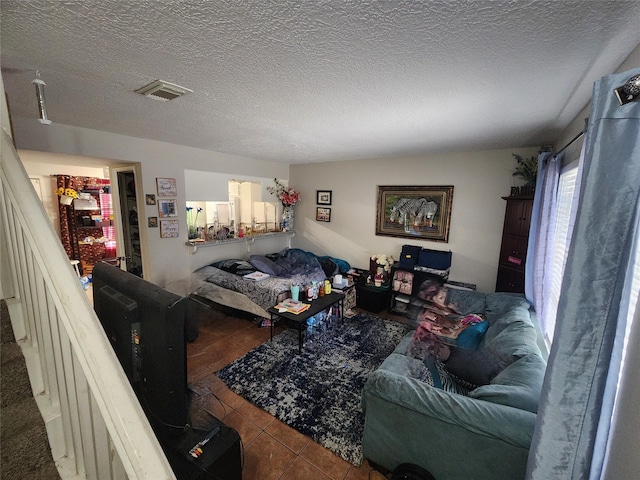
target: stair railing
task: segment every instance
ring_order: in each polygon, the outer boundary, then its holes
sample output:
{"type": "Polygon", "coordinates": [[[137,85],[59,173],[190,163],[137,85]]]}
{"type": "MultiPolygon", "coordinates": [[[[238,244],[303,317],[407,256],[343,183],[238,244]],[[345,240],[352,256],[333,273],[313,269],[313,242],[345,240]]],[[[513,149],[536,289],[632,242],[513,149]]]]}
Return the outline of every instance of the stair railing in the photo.
{"type": "Polygon", "coordinates": [[[0,150],[0,239],[3,243],[0,267],[4,268],[2,289],[5,294],[12,292],[12,298],[7,298],[13,329],[24,354],[34,395],[46,425],[52,454],[62,478],[95,478],[155,480],[176,479],[170,466],[95,314],[17,154],[7,130],[3,127],[0,150]],[[7,276],[11,278],[11,285],[5,284],[7,276]]]}

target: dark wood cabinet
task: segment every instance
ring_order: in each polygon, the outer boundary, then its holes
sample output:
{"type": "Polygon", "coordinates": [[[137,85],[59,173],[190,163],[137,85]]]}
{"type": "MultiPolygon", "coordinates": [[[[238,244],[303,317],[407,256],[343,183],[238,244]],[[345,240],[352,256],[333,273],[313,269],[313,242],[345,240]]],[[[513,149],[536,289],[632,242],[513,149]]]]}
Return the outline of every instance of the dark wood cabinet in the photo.
{"type": "Polygon", "coordinates": [[[511,197],[503,197],[507,203],[505,215],[496,286],[496,292],[503,292],[524,293],[524,275],[528,243],[528,239],[533,203],[533,196],[513,196],[511,197]]]}

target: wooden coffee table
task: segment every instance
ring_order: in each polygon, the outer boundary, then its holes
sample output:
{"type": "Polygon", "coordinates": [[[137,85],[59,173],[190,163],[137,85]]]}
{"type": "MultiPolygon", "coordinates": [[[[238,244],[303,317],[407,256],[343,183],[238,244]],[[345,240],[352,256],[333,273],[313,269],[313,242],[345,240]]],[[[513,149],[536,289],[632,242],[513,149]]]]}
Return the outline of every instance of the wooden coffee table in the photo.
{"type": "Polygon", "coordinates": [[[274,324],[277,319],[281,318],[298,330],[299,342],[299,348],[298,353],[301,353],[303,345],[303,331],[306,327],[306,321],[311,317],[325,310],[333,305],[338,304],[340,313],[340,319],[342,319],[344,314],[344,307],[343,302],[345,298],[345,293],[333,292],[312,301],[304,302],[312,305],[306,310],[298,314],[287,312],[280,312],[276,307],[270,307],[267,311],[271,314],[270,338],[270,342],[273,338],[274,324]]]}

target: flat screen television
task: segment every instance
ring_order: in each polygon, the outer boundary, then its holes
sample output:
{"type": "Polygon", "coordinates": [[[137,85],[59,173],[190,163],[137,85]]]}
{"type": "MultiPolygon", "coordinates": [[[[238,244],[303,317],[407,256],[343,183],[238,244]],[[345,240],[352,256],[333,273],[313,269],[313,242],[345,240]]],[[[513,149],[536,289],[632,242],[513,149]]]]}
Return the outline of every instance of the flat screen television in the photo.
{"type": "Polygon", "coordinates": [[[104,262],[98,262],[92,271],[94,309],[134,390],[151,425],[160,439],[181,433],[189,422],[189,405],[187,382],[185,323],[187,300],[141,278],[104,262]]]}

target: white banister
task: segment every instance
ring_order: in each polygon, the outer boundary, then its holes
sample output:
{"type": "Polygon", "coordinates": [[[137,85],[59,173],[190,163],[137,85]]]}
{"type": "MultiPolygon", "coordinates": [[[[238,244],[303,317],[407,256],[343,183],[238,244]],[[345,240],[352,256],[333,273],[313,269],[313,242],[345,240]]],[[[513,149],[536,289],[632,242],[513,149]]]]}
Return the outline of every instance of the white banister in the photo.
{"type": "Polygon", "coordinates": [[[10,274],[12,285],[2,285],[2,291],[13,291],[13,298],[7,298],[14,332],[24,353],[33,392],[46,424],[53,456],[62,478],[94,478],[162,480],[175,478],[170,466],[79,282],[77,277],[16,153],[9,135],[3,124],[0,151],[0,240],[5,243],[8,255],[0,260],[10,274]]]}

